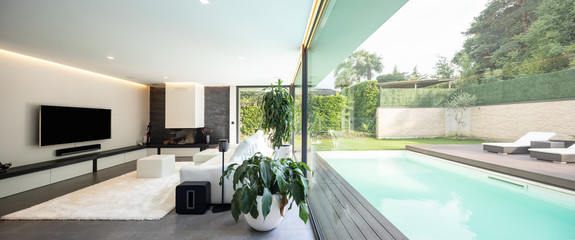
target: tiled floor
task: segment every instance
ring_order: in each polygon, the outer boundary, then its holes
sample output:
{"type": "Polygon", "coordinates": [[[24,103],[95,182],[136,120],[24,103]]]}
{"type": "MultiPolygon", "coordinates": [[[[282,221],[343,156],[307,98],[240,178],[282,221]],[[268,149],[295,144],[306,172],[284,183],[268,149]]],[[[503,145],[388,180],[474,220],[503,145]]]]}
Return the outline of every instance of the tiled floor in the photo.
{"type": "MultiPolygon", "coordinates": [[[[281,224],[274,230],[267,232],[258,232],[249,227],[242,216],[236,225],[230,212],[214,213],[209,211],[202,215],[178,215],[173,211],[159,221],[0,221],[0,239],[78,239],[82,240],[101,239],[296,239],[300,240],[315,239],[310,221],[305,225],[299,218],[297,208],[287,212],[281,224]]],[[[136,170],[135,162],[132,162],[104,170],[97,173],[85,175],[44,187],[0,199],[0,215],[11,213],[88,186],[136,170]]]]}

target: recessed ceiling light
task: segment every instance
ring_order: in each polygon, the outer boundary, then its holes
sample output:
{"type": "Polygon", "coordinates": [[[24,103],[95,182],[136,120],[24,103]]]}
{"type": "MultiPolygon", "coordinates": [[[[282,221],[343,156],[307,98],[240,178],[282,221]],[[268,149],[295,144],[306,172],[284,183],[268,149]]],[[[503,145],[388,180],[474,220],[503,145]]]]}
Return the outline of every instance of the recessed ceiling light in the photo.
{"type": "Polygon", "coordinates": [[[105,58],[112,60],[116,59],[112,56],[108,56],[105,58]]]}
{"type": "Polygon", "coordinates": [[[241,60],[245,59],[244,58],[243,56],[240,56],[236,59],[241,60]]]}
{"type": "Polygon", "coordinates": [[[166,76],[164,76],[163,79],[168,79],[168,77],[166,76]]]}
{"type": "Polygon", "coordinates": [[[209,4],[209,0],[200,0],[200,3],[203,4],[209,4]]]}

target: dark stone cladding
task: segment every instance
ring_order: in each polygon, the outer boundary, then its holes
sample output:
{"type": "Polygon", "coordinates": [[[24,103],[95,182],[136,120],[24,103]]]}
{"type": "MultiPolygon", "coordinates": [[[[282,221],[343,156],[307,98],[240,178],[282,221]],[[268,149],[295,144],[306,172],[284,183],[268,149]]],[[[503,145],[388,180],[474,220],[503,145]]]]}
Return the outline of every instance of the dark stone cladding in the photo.
{"type": "Polygon", "coordinates": [[[229,104],[230,100],[229,87],[205,87],[205,98],[204,105],[205,116],[204,120],[206,129],[213,129],[213,132],[210,137],[210,143],[218,143],[219,139],[229,139],[229,127],[230,117],[229,113],[230,111],[229,104]]]}
{"type": "MultiPolygon", "coordinates": [[[[209,139],[211,143],[217,143],[221,138],[229,139],[229,87],[205,87],[204,90],[204,118],[205,128],[214,130],[209,139]]],[[[163,144],[165,141],[189,134],[193,134],[195,143],[205,143],[205,136],[201,133],[201,129],[165,129],[165,85],[155,85],[150,87],[150,117],[151,135],[150,140],[151,144],[163,144]]]]}
{"type": "Polygon", "coordinates": [[[162,144],[166,140],[170,139],[171,135],[169,130],[165,128],[165,85],[155,85],[150,87],[150,124],[151,128],[150,135],[150,143],[155,144],[162,144]]]}

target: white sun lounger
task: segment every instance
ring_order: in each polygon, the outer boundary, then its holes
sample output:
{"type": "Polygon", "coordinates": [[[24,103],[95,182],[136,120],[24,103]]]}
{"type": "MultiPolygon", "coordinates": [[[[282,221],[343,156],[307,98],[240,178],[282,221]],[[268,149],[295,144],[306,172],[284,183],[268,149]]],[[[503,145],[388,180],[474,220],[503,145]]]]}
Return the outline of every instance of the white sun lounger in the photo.
{"type": "Polygon", "coordinates": [[[567,148],[533,148],[529,149],[530,153],[530,157],[539,160],[549,161],[561,163],[575,162],[575,144],[573,144],[567,148]]]}
{"type": "Polygon", "coordinates": [[[557,133],[545,132],[529,132],[523,136],[516,141],[512,143],[482,143],[484,151],[506,154],[510,153],[514,154],[523,153],[529,153],[529,148],[532,141],[546,141],[555,136],[557,133]]]}

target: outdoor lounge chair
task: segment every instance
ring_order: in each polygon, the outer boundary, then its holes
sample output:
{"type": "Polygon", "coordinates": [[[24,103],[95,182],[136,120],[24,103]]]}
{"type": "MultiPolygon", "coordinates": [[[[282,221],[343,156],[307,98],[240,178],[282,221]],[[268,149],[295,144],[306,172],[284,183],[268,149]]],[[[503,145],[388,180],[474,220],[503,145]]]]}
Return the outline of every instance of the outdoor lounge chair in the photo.
{"type": "Polygon", "coordinates": [[[530,147],[531,141],[546,141],[555,136],[557,133],[543,132],[529,132],[523,136],[516,141],[512,143],[483,143],[483,150],[485,151],[498,153],[505,154],[511,153],[512,154],[518,154],[522,153],[526,154],[529,153],[529,149],[530,147]]]}
{"type": "Polygon", "coordinates": [[[530,157],[539,160],[549,161],[561,163],[575,162],[575,144],[573,144],[567,148],[533,148],[529,149],[530,153],[530,157]]]}

